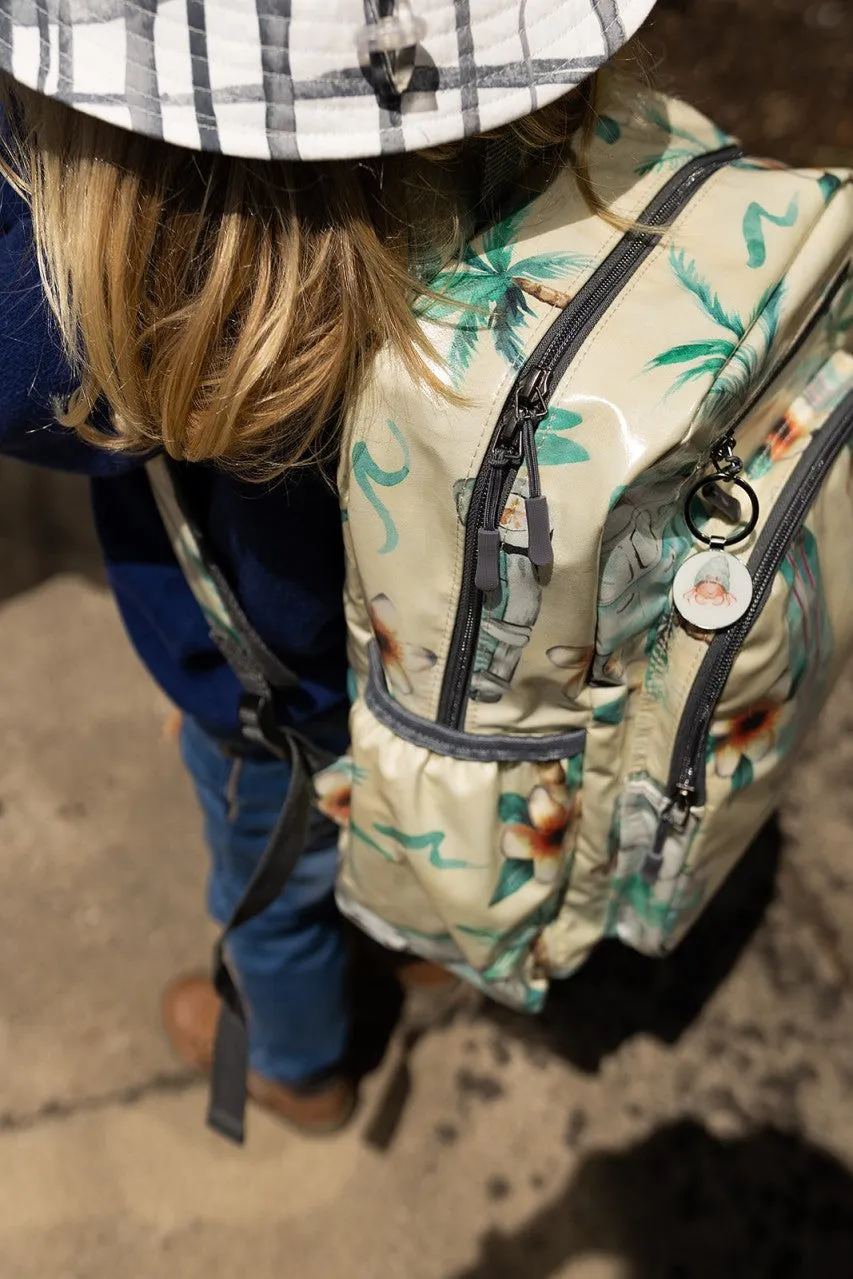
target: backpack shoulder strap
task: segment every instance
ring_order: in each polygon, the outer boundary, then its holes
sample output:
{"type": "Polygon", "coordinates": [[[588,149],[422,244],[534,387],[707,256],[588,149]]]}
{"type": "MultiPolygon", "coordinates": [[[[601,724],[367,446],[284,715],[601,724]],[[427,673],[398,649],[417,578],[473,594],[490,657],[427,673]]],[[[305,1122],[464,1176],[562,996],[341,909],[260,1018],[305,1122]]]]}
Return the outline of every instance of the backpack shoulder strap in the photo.
{"type": "MultiPolygon", "coordinates": [[[[240,1144],[243,1140],[248,1050],[246,1011],[239,989],[227,962],[226,943],[232,931],[264,911],[283,891],[307,843],[313,808],[312,774],[332,762],[333,757],[275,717],[274,692],[298,686],[298,678],[274,656],[253,629],[217,563],[180,490],[175,468],[162,456],[147,463],[147,473],[155,501],[184,576],[209,625],[213,639],[244,689],[240,712],[242,736],[265,747],[291,765],[291,779],[287,796],[260,862],[215,945],[213,957],[213,982],[222,1001],[212,1067],[208,1123],[219,1133],[240,1144]]],[[[333,843],[337,835],[328,819],[321,819],[329,827],[328,840],[333,843]]]]}
{"type": "Polygon", "coordinates": [[[277,689],[296,688],[299,680],[268,648],[253,629],[210,551],[206,538],[190,512],[185,496],[180,489],[175,467],[161,455],[149,462],[146,469],[157,507],[186,580],[208,624],[213,639],[248,694],[263,695],[277,689]]]}

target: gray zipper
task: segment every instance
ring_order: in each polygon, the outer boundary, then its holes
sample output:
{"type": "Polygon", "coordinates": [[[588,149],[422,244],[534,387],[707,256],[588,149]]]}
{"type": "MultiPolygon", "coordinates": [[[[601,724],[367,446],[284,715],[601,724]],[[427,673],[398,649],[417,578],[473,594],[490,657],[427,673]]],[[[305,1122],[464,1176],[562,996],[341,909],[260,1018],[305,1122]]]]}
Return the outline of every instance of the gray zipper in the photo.
{"type": "Polygon", "coordinates": [[[769,598],[774,579],[792,542],[802,526],[828,472],[853,433],[853,392],[849,393],[812,440],[785,485],[746,565],[753,580],[753,595],[749,609],[737,623],[712,639],[681,714],[672,756],[666,801],[652,857],[659,856],[669,830],[685,828],[691,808],[705,804],[705,764],[711,720],[738,654],[769,598]]]}
{"type": "MultiPolygon", "coordinates": [[[[532,482],[528,508],[531,559],[536,563],[547,563],[549,550],[544,533],[548,521],[546,504],[539,491],[535,452],[535,429],[547,414],[551,397],[569,365],[606,311],[661,239],[655,232],[632,231],[626,234],[559,317],[524,364],[504,404],[482,466],[475,481],[467,518],[460,593],[439,702],[437,723],[455,730],[463,728],[478,639],[486,585],[495,576],[499,547],[496,521],[521,465],[527,463],[532,482]]],[[[666,227],[717,170],[743,157],[742,149],[732,146],[691,159],[661,190],[637,220],[647,225],[666,227]]]]}
{"type": "Polygon", "coordinates": [[[848,283],[851,273],[851,265],[848,260],[832,279],[822,298],[779,360],[774,363],[741,409],[734,421],[726,430],[726,434],[734,435],[779,376],[791,365],[823,319],[827,316],[843,287],[848,283]]]}

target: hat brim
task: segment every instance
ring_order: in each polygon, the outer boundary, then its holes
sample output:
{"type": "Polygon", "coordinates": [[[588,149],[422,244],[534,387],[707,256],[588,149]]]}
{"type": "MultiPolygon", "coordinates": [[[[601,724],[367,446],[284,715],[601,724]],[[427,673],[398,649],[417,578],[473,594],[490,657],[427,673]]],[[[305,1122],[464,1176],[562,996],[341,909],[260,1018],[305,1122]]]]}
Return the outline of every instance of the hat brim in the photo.
{"type": "Polygon", "coordinates": [[[357,0],[207,0],[55,0],[37,6],[34,0],[16,0],[0,9],[0,64],[15,80],[109,123],[186,147],[246,157],[316,160],[361,158],[433,147],[498,127],[531,113],[571,90],[611,58],[633,34],[653,7],[655,0],[453,0],[411,1],[424,26],[410,85],[396,104],[382,106],[358,56],[358,38],[365,9],[357,0]]]}

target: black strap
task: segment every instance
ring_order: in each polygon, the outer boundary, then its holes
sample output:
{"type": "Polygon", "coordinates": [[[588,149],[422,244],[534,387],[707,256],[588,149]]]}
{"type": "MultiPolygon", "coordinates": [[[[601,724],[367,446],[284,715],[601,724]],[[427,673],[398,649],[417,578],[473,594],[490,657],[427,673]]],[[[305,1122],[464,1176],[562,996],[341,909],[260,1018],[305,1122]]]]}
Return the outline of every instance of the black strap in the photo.
{"type": "MultiPolygon", "coordinates": [[[[298,680],[267,648],[251,626],[217,564],[213,560],[202,531],[194,521],[180,489],[176,469],[162,457],[147,465],[152,490],[184,575],[210,625],[210,634],[245,690],[240,711],[242,737],[265,748],[291,765],[291,780],[286,798],[266,848],[252,877],[214,947],[212,980],[222,1002],[212,1062],[208,1124],[217,1132],[240,1145],[244,1141],[248,1062],[248,1032],[246,1010],[238,985],[228,966],[226,944],[231,933],[260,914],[280,896],[309,840],[314,794],[311,775],[335,758],[277,720],[275,709],[275,691],[296,686],[298,680]],[[212,608],[211,591],[216,598],[212,608]]],[[[332,823],[322,818],[326,847],[334,838],[332,823]]]]}
{"type": "Polygon", "coordinates": [[[287,741],[287,754],[291,767],[291,782],[286,799],[263,855],[249,883],[215,945],[213,960],[213,979],[222,1004],[213,1057],[208,1122],[213,1129],[238,1144],[243,1142],[248,1063],[248,1033],[246,1011],[238,986],[227,964],[226,943],[229,935],[243,924],[259,915],[281,895],[305,847],[312,812],[313,790],[311,782],[312,771],[327,760],[318,758],[312,749],[310,758],[303,739],[285,729],[277,732],[277,742],[287,741]]]}

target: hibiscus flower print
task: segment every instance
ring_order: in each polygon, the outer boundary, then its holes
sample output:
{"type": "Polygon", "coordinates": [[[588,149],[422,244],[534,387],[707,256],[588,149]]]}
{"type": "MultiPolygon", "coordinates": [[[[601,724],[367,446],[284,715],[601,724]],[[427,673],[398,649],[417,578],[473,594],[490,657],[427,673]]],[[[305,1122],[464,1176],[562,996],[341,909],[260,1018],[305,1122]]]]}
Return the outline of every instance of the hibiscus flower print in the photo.
{"type": "Polygon", "coordinates": [[[341,827],[348,827],[350,822],[352,789],[355,782],[364,780],[367,774],[364,770],[357,767],[350,758],[342,758],[334,764],[316,775],[314,779],[315,807],[324,815],[341,827]]]}
{"type": "Polygon", "coordinates": [[[718,724],[711,743],[713,753],[715,770],[720,777],[731,779],[733,788],[740,789],[753,781],[755,766],[776,748],[784,708],[777,702],[765,700],[746,711],[718,724]]]}
{"type": "Polygon", "coordinates": [[[387,595],[381,594],[372,599],[369,606],[370,619],[388,681],[397,694],[410,695],[414,690],[410,676],[419,674],[433,667],[437,660],[436,654],[427,648],[404,641],[400,636],[397,629],[398,619],[395,607],[387,595]]]}
{"type": "Polygon", "coordinates": [[[566,784],[566,774],[560,763],[538,765],[538,782],[527,798],[527,822],[508,825],[503,831],[501,849],[503,856],[514,861],[532,861],[533,877],[540,883],[554,883],[558,878],[562,863],[564,838],[573,815],[575,798],[566,784]]]}

